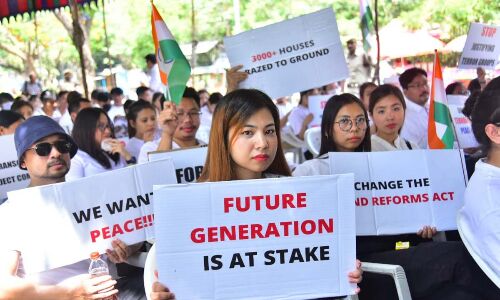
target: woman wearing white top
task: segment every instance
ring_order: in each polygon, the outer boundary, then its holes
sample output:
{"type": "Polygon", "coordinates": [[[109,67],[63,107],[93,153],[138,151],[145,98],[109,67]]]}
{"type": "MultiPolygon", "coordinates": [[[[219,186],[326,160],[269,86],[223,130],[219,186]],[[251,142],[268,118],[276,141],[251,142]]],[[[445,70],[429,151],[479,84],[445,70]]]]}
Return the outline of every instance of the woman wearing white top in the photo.
{"type": "Polygon", "coordinates": [[[472,128],[475,137],[482,146],[482,150],[487,154],[486,158],[479,160],[476,164],[475,171],[468,184],[464,197],[464,206],[459,212],[459,232],[469,251],[475,253],[474,258],[484,271],[488,269],[483,266],[487,265],[494,275],[489,274],[490,279],[496,278],[497,289],[493,289],[498,297],[500,293],[499,285],[500,275],[500,258],[499,254],[500,246],[500,76],[492,80],[479,97],[471,114],[472,128]]]}
{"type": "Polygon", "coordinates": [[[151,103],[144,101],[138,101],[133,104],[130,107],[127,114],[128,128],[129,141],[127,142],[126,149],[133,157],[138,158],[141,148],[145,143],[153,140],[159,137],[157,129],[157,120],[155,107],[151,103]]]}
{"type": "Polygon", "coordinates": [[[375,132],[371,137],[371,145],[372,151],[385,151],[418,149],[417,145],[400,137],[399,134],[403,125],[405,117],[406,104],[402,92],[395,86],[388,84],[384,84],[372,91],[369,101],[368,109],[374,123],[375,132]]]}
{"type": "Polygon", "coordinates": [[[79,149],[76,155],[72,158],[70,170],[66,176],[66,180],[69,181],[97,174],[127,166],[127,161],[131,162],[132,157],[125,147],[124,143],[115,139],[111,121],[105,112],[99,108],[87,108],[80,111],[77,115],[72,133],[72,136],[79,149]]]}

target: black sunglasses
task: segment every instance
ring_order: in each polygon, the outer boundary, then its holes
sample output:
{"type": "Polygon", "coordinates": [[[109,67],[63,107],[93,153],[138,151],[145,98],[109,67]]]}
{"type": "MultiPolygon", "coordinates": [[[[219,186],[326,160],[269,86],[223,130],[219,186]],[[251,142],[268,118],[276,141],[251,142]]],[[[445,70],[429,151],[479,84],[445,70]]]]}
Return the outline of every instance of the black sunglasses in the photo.
{"type": "Polygon", "coordinates": [[[69,153],[72,147],[72,143],[67,141],[59,140],[61,141],[56,141],[53,143],[44,142],[37,144],[32,148],[28,149],[34,150],[37,155],[42,156],[47,156],[51,153],[52,149],[52,147],[55,147],[59,153],[64,154],[69,153]]]}

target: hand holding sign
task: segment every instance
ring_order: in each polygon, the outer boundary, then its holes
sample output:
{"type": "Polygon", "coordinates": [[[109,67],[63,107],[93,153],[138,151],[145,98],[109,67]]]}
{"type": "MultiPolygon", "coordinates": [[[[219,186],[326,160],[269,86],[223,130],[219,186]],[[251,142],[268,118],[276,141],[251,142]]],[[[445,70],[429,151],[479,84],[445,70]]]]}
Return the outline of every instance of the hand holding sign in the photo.
{"type": "Polygon", "coordinates": [[[92,278],[90,274],[82,274],[66,279],[57,285],[67,291],[68,299],[105,299],[118,293],[118,290],[113,287],[117,282],[109,275],[105,275],[92,278]]]}
{"type": "Polygon", "coordinates": [[[243,65],[239,64],[227,70],[226,69],[227,90],[228,93],[234,90],[238,89],[238,86],[240,82],[248,78],[248,73],[239,70],[243,69],[243,65]]]}

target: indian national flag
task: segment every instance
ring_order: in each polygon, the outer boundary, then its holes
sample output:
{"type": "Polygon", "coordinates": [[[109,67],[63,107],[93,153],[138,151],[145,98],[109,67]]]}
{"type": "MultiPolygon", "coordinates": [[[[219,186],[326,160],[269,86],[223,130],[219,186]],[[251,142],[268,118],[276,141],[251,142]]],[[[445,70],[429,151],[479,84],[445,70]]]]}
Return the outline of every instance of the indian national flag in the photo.
{"type": "Polygon", "coordinates": [[[182,98],[187,82],[190,76],[191,70],[189,63],[183,54],[179,46],[152,2],[152,14],[151,16],[152,32],[157,60],[160,72],[160,77],[162,82],[166,87],[166,99],[174,102],[178,104],[182,98]]]}
{"type": "Polygon", "coordinates": [[[368,40],[368,38],[373,29],[373,18],[371,10],[369,4],[368,0],[360,0],[360,10],[361,24],[361,28],[363,40],[363,44],[364,50],[368,52],[370,50],[371,46],[368,40]]]}
{"type": "Polygon", "coordinates": [[[439,58],[437,51],[436,50],[433,71],[430,104],[428,127],[428,141],[429,149],[449,149],[453,148],[454,139],[453,126],[449,110],[447,104],[446,96],[439,58]]]}

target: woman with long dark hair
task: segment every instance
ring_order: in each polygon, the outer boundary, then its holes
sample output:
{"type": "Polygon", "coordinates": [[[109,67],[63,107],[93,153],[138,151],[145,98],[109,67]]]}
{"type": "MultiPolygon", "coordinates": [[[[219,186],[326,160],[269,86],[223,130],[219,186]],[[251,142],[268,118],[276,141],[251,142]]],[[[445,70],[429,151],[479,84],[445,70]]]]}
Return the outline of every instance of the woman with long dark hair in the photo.
{"type": "Polygon", "coordinates": [[[112,170],[121,168],[126,166],[128,162],[132,163],[132,157],[129,152],[125,149],[125,144],[115,138],[111,121],[105,112],[99,108],[87,108],[80,111],[76,118],[72,132],[72,136],[79,149],[77,153],[71,160],[71,167],[66,177],[68,181],[93,175],[112,170]]]}
{"type": "Polygon", "coordinates": [[[160,137],[157,127],[157,117],[155,108],[151,103],[144,101],[138,101],[129,106],[128,113],[127,112],[128,132],[129,140],[126,146],[127,151],[134,157],[137,159],[139,155],[141,147],[147,142],[155,140],[160,137]]]}

